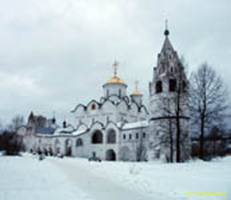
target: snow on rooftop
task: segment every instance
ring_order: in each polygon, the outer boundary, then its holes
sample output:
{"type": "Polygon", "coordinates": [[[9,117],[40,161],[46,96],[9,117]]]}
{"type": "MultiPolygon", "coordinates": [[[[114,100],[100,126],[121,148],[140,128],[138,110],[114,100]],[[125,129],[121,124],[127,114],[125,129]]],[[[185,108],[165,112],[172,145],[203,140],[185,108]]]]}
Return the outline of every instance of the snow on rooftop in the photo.
{"type": "Polygon", "coordinates": [[[67,133],[71,133],[75,130],[74,129],[72,126],[68,126],[65,128],[60,128],[56,129],[56,130],[54,134],[55,135],[60,135],[64,133],[66,134],[67,133]]]}
{"type": "Polygon", "coordinates": [[[72,135],[79,135],[84,133],[88,130],[86,128],[84,129],[78,129],[78,130],[73,132],[72,135]]]}
{"type": "Polygon", "coordinates": [[[127,123],[124,124],[120,122],[116,124],[124,130],[130,129],[141,128],[147,127],[149,126],[149,122],[146,120],[142,121],[127,123]]]}

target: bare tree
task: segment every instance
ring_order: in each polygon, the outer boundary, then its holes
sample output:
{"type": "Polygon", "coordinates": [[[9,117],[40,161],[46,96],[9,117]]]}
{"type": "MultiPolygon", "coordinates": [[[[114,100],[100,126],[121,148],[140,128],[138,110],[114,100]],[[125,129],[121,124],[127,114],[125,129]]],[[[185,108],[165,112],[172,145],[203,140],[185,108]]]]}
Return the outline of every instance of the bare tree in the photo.
{"type": "Polygon", "coordinates": [[[219,125],[224,116],[225,112],[227,108],[227,100],[226,91],[223,84],[222,80],[210,66],[206,63],[203,63],[196,72],[192,74],[191,78],[190,93],[190,108],[192,113],[193,119],[193,124],[196,130],[199,134],[199,142],[200,146],[199,153],[199,157],[204,160],[204,139],[206,132],[208,132],[211,126],[219,125]]]}
{"type": "Polygon", "coordinates": [[[3,126],[0,118],[0,134],[2,132],[3,126]]]}
{"type": "Polygon", "coordinates": [[[16,115],[16,116],[12,118],[10,125],[8,127],[9,130],[15,132],[19,129],[17,128],[20,128],[23,124],[24,126],[24,117],[20,115],[16,115]]]}
{"type": "Polygon", "coordinates": [[[189,84],[187,77],[187,74],[188,64],[185,59],[183,55],[181,55],[180,61],[178,65],[179,65],[179,70],[176,77],[177,79],[177,86],[175,96],[175,105],[176,125],[176,161],[179,162],[183,161],[181,157],[182,152],[184,152],[185,160],[186,156],[188,160],[189,156],[189,150],[188,152],[189,146],[189,134],[188,130],[182,130],[186,128],[181,124],[183,120],[185,121],[189,121],[188,111],[189,105],[189,92],[188,88],[189,84]]]}
{"type": "Polygon", "coordinates": [[[181,121],[180,119],[182,111],[182,93],[183,93],[182,89],[183,81],[182,83],[183,75],[183,67],[180,67],[179,74],[178,72],[177,86],[175,96],[175,105],[176,123],[176,160],[177,162],[181,162],[181,150],[180,146],[181,128],[181,121]]]}
{"type": "Polygon", "coordinates": [[[163,146],[164,144],[165,148],[169,149],[169,153],[166,156],[167,163],[168,162],[173,162],[174,160],[174,143],[175,139],[174,137],[174,133],[176,129],[174,129],[174,123],[175,121],[173,117],[173,110],[171,109],[172,99],[167,96],[162,96],[160,101],[158,101],[158,107],[165,119],[159,125],[159,134],[162,134],[160,135],[159,136],[159,141],[163,146]]]}

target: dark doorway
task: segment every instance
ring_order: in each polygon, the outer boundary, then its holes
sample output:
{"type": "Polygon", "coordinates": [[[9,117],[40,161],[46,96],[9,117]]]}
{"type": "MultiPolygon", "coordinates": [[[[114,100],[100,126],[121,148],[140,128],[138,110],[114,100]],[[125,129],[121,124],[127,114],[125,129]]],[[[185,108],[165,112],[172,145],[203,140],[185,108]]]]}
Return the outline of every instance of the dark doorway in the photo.
{"type": "Polygon", "coordinates": [[[65,141],[65,155],[68,156],[72,156],[72,141],[68,139],[65,141]]]}
{"type": "Polygon", "coordinates": [[[106,160],[113,161],[117,160],[116,159],[116,152],[115,154],[114,150],[110,149],[111,150],[107,150],[106,153],[106,160]]]}
{"type": "Polygon", "coordinates": [[[93,133],[92,138],[92,144],[99,144],[103,143],[103,135],[101,131],[99,130],[97,130],[93,133]]]}

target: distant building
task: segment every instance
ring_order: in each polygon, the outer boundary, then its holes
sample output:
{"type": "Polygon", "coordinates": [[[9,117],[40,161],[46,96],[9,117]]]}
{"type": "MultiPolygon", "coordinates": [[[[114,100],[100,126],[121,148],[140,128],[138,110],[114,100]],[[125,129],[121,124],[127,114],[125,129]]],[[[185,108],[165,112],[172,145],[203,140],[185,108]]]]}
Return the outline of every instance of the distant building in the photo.
{"type": "Polygon", "coordinates": [[[39,115],[35,115],[33,114],[35,113],[31,112],[28,118],[27,123],[25,126],[20,127],[17,131],[18,135],[20,135],[24,137],[23,141],[24,143],[24,145],[27,151],[32,151],[34,147],[34,143],[36,136],[40,134],[45,135],[50,135],[54,134],[55,130],[59,127],[56,123],[56,118],[48,119],[46,117],[39,115]]]}

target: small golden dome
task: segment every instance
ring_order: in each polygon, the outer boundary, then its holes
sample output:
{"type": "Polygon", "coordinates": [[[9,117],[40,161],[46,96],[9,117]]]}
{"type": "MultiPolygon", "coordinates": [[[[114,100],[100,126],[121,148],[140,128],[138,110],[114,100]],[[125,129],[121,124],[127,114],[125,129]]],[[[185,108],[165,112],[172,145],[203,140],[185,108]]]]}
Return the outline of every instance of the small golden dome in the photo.
{"type": "Polygon", "coordinates": [[[135,96],[143,96],[139,91],[135,91],[130,95],[135,96]]]}
{"type": "Polygon", "coordinates": [[[125,84],[124,81],[117,76],[113,76],[110,80],[107,81],[107,84],[125,84]]]}
{"type": "Polygon", "coordinates": [[[140,82],[136,81],[135,82],[135,89],[133,93],[132,92],[131,96],[144,96],[139,92],[138,87],[138,83],[140,82]]]}

